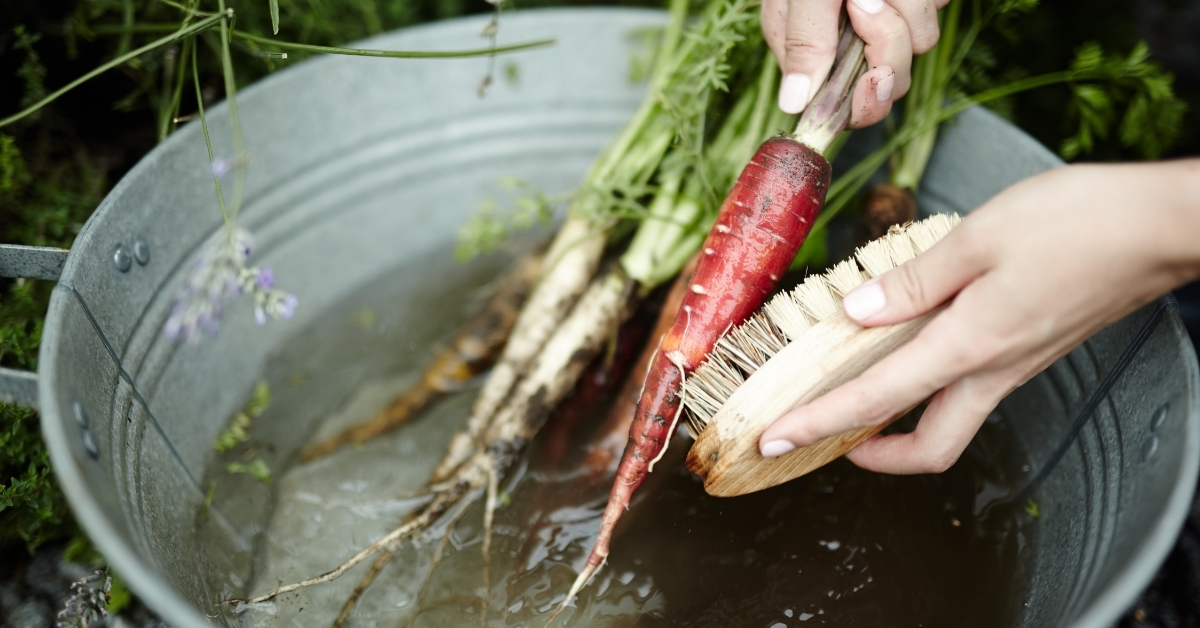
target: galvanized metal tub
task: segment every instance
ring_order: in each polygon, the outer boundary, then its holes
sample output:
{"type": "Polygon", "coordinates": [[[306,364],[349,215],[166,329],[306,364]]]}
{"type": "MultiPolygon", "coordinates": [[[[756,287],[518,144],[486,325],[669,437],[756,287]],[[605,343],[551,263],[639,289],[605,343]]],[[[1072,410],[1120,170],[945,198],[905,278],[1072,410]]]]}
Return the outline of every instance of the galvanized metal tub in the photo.
{"type": "MultiPolygon", "coordinates": [[[[253,153],[242,222],[258,236],[254,262],[273,267],[279,282],[299,294],[302,304],[294,321],[256,328],[245,302],[228,311],[220,335],[194,349],[167,341],[160,332],[176,289],[199,248],[221,229],[200,129],[194,122],[160,145],[120,182],[89,221],[75,243],[51,303],[40,353],[39,397],[44,431],[58,476],[82,525],[134,590],[171,624],[187,628],[213,625],[206,617],[224,593],[209,586],[212,573],[250,574],[245,561],[257,526],[251,517],[215,511],[215,525],[195,526],[207,494],[200,475],[213,458],[212,441],[265,369],[338,302],[386,272],[400,275],[410,300],[399,299],[392,320],[413,347],[427,345],[451,323],[423,316],[422,299],[460,295],[492,270],[485,265],[457,266],[450,254],[456,231],[502,176],[519,176],[547,190],[569,190],[640,100],[640,88],[626,81],[627,33],[663,22],[662,13],[641,10],[571,9],[508,14],[502,24],[504,40],[558,36],[557,47],[510,57],[516,69],[483,100],[473,96],[486,60],[408,61],[328,57],[299,64],[242,92],[239,101],[247,142],[253,153]]],[[[1035,466],[1031,472],[1043,513],[1021,626],[1101,627],[1112,623],[1149,581],[1182,524],[1200,465],[1200,387],[1196,359],[1169,297],[1109,327],[1004,401],[998,415],[1012,423],[1035,466]]],[[[985,110],[970,110],[943,133],[921,192],[926,210],[967,212],[1013,181],[1060,164],[1051,153],[985,110]]],[[[393,33],[363,43],[367,47],[406,49],[469,47],[485,21],[469,18],[393,33]]],[[[296,408],[296,423],[264,427],[285,462],[343,397],[331,394],[322,408],[296,408]]],[[[320,359],[345,359],[345,369],[319,385],[344,393],[384,364],[361,363],[335,353],[320,359]]],[[[209,114],[218,154],[229,155],[227,112],[222,105],[209,114]]]]}

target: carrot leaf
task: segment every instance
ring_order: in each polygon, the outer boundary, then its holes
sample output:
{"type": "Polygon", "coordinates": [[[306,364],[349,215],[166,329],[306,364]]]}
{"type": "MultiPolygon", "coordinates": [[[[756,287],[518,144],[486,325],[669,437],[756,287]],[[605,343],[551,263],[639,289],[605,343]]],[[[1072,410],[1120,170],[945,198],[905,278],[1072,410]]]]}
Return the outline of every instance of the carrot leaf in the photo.
{"type": "Polygon", "coordinates": [[[1071,159],[1094,150],[1097,139],[1106,139],[1115,132],[1121,144],[1138,152],[1145,158],[1152,159],[1160,156],[1178,139],[1186,104],[1173,93],[1173,76],[1149,58],[1149,51],[1145,43],[1139,43],[1126,55],[1106,54],[1098,44],[1090,43],[1079,49],[1071,67],[1074,72],[1092,78],[1086,82],[1073,82],[1070,87],[1072,97],[1067,113],[1068,119],[1076,128],[1075,133],[1064,141],[1060,151],[1064,158],[1071,159]]]}

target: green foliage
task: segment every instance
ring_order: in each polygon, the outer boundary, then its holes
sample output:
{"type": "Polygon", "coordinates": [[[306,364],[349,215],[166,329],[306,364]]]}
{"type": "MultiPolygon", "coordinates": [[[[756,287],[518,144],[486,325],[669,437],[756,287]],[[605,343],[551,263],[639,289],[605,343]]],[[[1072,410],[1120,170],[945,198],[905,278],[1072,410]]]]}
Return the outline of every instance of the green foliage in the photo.
{"type": "Polygon", "coordinates": [[[485,199],[481,204],[478,211],[467,220],[459,230],[455,251],[455,258],[462,262],[468,261],[478,256],[496,251],[507,241],[510,231],[498,210],[498,203],[493,199],[485,199]]]}
{"type": "Polygon", "coordinates": [[[990,6],[986,8],[987,13],[982,15],[978,11],[976,14],[977,18],[982,17],[984,22],[988,22],[990,27],[1003,37],[1011,41],[1019,40],[1021,36],[1015,17],[1030,14],[1039,7],[1039,0],[993,0],[990,6]]]}
{"type": "MultiPolygon", "coordinates": [[[[68,247],[78,226],[99,202],[105,181],[85,156],[77,155],[76,160],[58,163],[35,179],[11,136],[0,134],[0,242],[40,246],[68,247]]],[[[49,282],[0,279],[0,365],[30,369],[36,368],[36,357],[42,329],[42,322],[52,288],[49,282]]]]}
{"type": "Polygon", "coordinates": [[[41,33],[28,33],[24,25],[18,25],[12,30],[15,38],[13,48],[25,52],[25,57],[16,74],[24,83],[24,91],[20,103],[22,107],[28,106],[44,98],[47,92],[44,83],[47,71],[33,45],[41,39],[41,33]]]}
{"type": "Polygon", "coordinates": [[[626,36],[631,45],[629,56],[629,81],[634,84],[641,83],[647,80],[651,77],[658,62],[658,56],[661,52],[660,45],[664,29],[660,27],[647,27],[633,30],[626,36]]]}
{"type": "MultiPolygon", "coordinates": [[[[674,275],[701,238],[723,195],[725,186],[733,180],[765,136],[762,129],[783,119],[766,113],[772,100],[763,90],[774,90],[775,67],[764,60],[766,48],[759,30],[757,0],[723,0],[707,4],[689,26],[687,1],[671,2],[672,22],[667,28],[635,31],[630,75],[635,79],[653,78],[639,110],[593,167],[584,184],[572,197],[571,215],[586,219],[618,238],[639,229],[622,263],[629,275],[649,286],[674,275]]],[[[488,200],[460,230],[457,254],[461,260],[497,249],[517,230],[549,221],[556,200],[523,184],[511,210],[502,210],[496,200],[488,200]]]]}
{"type": "Polygon", "coordinates": [[[213,448],[219,453],[223,453],[248,440],[251,417],[247,414],[243,412],[237,412],[229,424],[218,436],[214,443],[213,448]]]}
{"type": "Polygon", "coordinates": [[[105,563],[105,559],[91,542],[89,538],[84,534],[78,533],[70,540],[64,549],[63,556],[63,561],[77,563],[92,567],[102,567],[105,563]]]}
{"type": "MultiPolygon", "coordinates": [[[[12,136],[0,133],[0,242],[47,246],[69,246],[77,227],[96,206],[105,187],[104,178],[81,151],[72,158],[42,166],[34,175],[12,136]]],[[[20,544],[31,554],[41,544],[63,538],[75,529],[67,504],[51,472],[36,413],[29,409],[0,404],[0,548],[20,544]]],[[[0,284],[0,366],[35,370],[45,313],[53,286],[50,282],[1,279],[0,284]]]]}
{"type": "Polygon", "coordinates": [[[74,525],[64,498],[51,471],[47,452],[41,440],[35,413],[31,410],[0,403],[0,548],[22,543],[31,554],[43,543],[61,538],[72,530],[74,525]]]}
{"type": "Polygon", "coordinates": [[[204,502],[201,510],[201,514],[206,514],[211,507],[212,501],[215,494],[216,486],[217,486],[215,481],[211,481],[207,490],[204,502]]]}
{"type": "Polygon", "coordinates": [[[227,452],[250,438],[249,430],[253,419],[257,418],[270,406],[271,398],[269,385],[264,381],[260,381],[256,386],[250,398],[242,409],[234,415],[227,426],[218,436],[213,445],[214,449],[219,453],[227,452]]]}
{"type": "Polygon", "coordinates": [[[674,118],[676,138],[683,146],[698,148],[702,145],[705,129],[705,116],[711,104],[710,99],[713,91],[729,91],[728,81],[735,70],[729,58],[734,47],[759,31],[757,0],[728,0],[715,3],[708,16],[686,32],[680,55],[662,88],[660,98],[663,108],[674,118]]]}
{"type": "MultiPolygon", "coordinates": [[[[268,383],[260,380],[243,407],[231,419],[228,425],[215,440],[213,447],[219,453],[226,453],[249,440],[252,421],[262,415],[271,404],[271,395],[268,383]]],[[[230,473],[249,473],[264,484],[271,482],[272,476],[269,468],[265,461],[256,457],[251,462],[235,461],[226,464],[226,471],[230,473]]],[[[215,487],[215,481],[210,486],[205,500],[204,511],[210,506],[215,487]]],[[[246,451],[246,458],[253,454],[253,447],[246,451]]]]}
{"type": "Polygon", "coordinates": [[[1067,159],[1093,152],[1099,139],[1107,139],[1115,126],[1121,146],[1135,150],[1148,160],[1158,158],[1178,140],[1187,105],[1173,93],[1173,76],[1150,59],[1147,45],[1139,42],[1126,56],[1105,53],[1099,44],[1089,42],[1079,50],[1070,69],[1084,76],[1100,78],[1098,82],[1074,83],[1070,86],[1072,97],[1067,111],[1069,123],[1074,123],[1077,131],[1063,142],[1060,153],[1067,159]]]}
{"type": "Polygon", "coordinates": [[[1002,15],[1011,14],[1027,13],[1037,8],[1040,0],[1002,0],[998,3],[997,12],[1002,15]]]}
{"type": "MultiPolygon", "coordinates": [[[[104,186],[104,179],[82,153],[40,169],[35,177],[11,136],[0,134],[0,242],[47,246],[69,246],[77,227],[99,202],[104,186]]],[[[0,546],[22,544],[29,553],[45,542],[61,539],[75,528],[65,501],[50,469],[47,452],[42,441],[36,413],[29,409],[0,404],[0,546]]],[[[0,280],[0,365],[35,370],[44,317],[53,285],[42,281],[0,280]]]]}
{"type": "Polygon", "coordinates": [[[106,595],[105,610],[111,615],[115,615],[129,606],[133,600],[132,594],[123,580],[91,542],[89,537],[78,531],[63,550],[62,561],[81,564],[92,568],[103,569],[109,580],[106,595]]]}
{"type": "Polygon", "coordinates": [[[946,118],[950,110],[961,110],[963,105],[982,103],[996,108],[1000,114],[1012,120],[1016,94],[1064,83],[1072,96],[1066,108],[1066,120],[1075,131],[1061,142],[1061,153],[1066,160],[1093,153],[1099,143],[1116,134],[1121,145],[1135,150],[1142,158],[1159,158],[1179,137],[1186,106],[1172,91],[1173,77],[1150,59],[1148,48],[1139,42],[1127,56],[1106,53],[1098,44],[1090,43],[1079,49],[1070,67],[1032,76],[1020,64],[1000,63],[986,35],[997,32],[1005,39],[1015,39],[1016,16],[1030,13],[1038,4],[1032,0],[1001,0],[984,9],[976,2],[974,12],[961,17],[963,0],[956,0],[939,16],[943,31],[941,39],[933,50],[914,61],[912,89],[905,103],[905,114],[896,137],[907,137],[892,159],[892,183],[910,189],[916,189],[932,151],[938,123],[946,118]]]}
{"type": "Polygon", "coordinates": [[[271,395],[269,386],[266,381],[259,381],[255,388],[243,411],[253,418],[259,417],[269,406],[271,402],[271,395]]]}
{"type": "Polygon", "coordinates": [[[1179,98],[1189,100],[1192,113],[1200,108],[1199,92],[1185,83],[1171,84],[1164,71],[1159,78],[1151,77],[1163,68],[1142,64],[1138,57],[1146,49],[1138,40],[1154,33],[1166,54],[1171,53],[1168,24],[1179,3],[1165,2],[1151,13],[1139,8],[1141,4],[1115,0],[1064,0],[1043,3],[1035,11],[999,20],[1000,26],[981,31],[979,44],[987,48],[997,62],[987,72],[992,82],[965,91],[973,94],[1026,77],[1033,78],[1089,65],[1089,70],[1104,70],[1098,75],[1067,77],[1067,83],[1007,96],[992,105],[1046,146],[1059,147],[1067,157],[1097,160],[1123,160],[1193,154],[1200,148],[1198,117],[1180,109],[1179,98]],[[1147,91],[1127,125],[1123,125],[1137,91],[1147,91]],[[1150,79],[1151,86],[1137,86],[1138,74],[1150,79]],[[1116,85],[1106,85],[1105,76],[1117,77],[1116,85]],[[1139,129],[1148,131],[1148,138],[1138,138],[1139,129]],[[1167,89],[1177,90],[1175,97],[1165,97],[1167,89]],[[1111,115],[1104,111],[1111,104],[1111,115]]]}
{"type": "Polygon", "coordinates": [[[13,138],[0,132],[0,242],[40,246],[68,247],[78,229],[98,204],[107,186],[105,178],[86,153],[79,152],[67,159],[60,160],[38,172],[36,178],[32,175],[13,138]]]}
{"type": "Polygon", "coordinates": [[[109,599],[105,605],[105,610],[111,615],[115,615],[129,606],[132,602],[132,594],[123,580],[110,566],[106,571],[111,580],[111,587],[107,594],[109,599]]]}
{"type": "Polygon", "coordinates": [[[0,200],[11,200],[21,190],[28,186],[30,180],[30,176],[13,137],[0,133],[0,200]]]}
{"type": "Polygon", "coordinates": [[[503,209],[496,198],[486,198],[480,204],[479,210],[460,228],[455,253],[457,260],[467,261],[477,256],[496,251],[516,232],[548,224],[552,221],[558,201],[528,182],[511,177],[505,177],[498,182],[504,190],[517,194],[512,198],[512,209],[503,209]]]}
{"type": "Polygon", "coordinates": [[[1030,516],[1034,518],[1040,518],[1040,509],[1038,503],[1031,498],[1027,502],[1024,507],[1024,512],[1030,516]]]}
{"type": "Polygon", "coordinates": [[[48,299],[50,286],[42,282],[14,281],[5,286],[0,283],[7,292],[0,295],[0,359],[0,363],[20,368],[36,369],[37,348],[40,343],[43,324],[42,320],[48,299]]]}
{"type": "Polygon", "coordinates": [[[238,461],[228,463],[226,467],[227,472],[235,474],[242,473],[249,473],[261,482],[268,485],[272,480],[271,472],[267,464],[260,458],[254,458],[250,463],[236,462],[238,461]]]}

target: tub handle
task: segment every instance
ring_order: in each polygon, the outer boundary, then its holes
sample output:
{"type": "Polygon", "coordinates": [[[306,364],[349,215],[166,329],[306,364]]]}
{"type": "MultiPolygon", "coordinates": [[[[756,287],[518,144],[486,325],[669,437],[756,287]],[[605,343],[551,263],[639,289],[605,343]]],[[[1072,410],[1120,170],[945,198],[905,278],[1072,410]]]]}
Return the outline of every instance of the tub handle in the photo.
{"type": "Polygon", "coordinates": [[[11,278],[21,278],[57,281],[60,276],[67,258],[68,250],[54,247],[40,247],[6,244],[0,244],[0,277],[11,278]]]}
{"type": "MultiPolygon", "coordinates": [[[[0,277],[9,278],[19,278],[58,281],[67,258],[68,250],[54,247],[40,247],[6,244],[0,244],[0,277]]],[[[0,367],[0,402],[17,404],[37,409],[38,404],[38,375],[34,372],[0,367]]]]}
{"type": "Polygon", "coordinates": [[[0,403],[15,404],[37,409],[38,385],[38,378],[37,373],[33,372],[0,367],[0,403]]]}

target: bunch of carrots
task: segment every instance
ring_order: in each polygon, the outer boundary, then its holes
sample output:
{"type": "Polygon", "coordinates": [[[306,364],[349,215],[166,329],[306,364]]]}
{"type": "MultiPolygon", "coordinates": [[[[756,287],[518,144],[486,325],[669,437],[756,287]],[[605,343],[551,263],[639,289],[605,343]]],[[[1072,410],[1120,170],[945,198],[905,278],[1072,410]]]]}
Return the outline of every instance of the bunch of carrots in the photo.
{"type": "MultiPolygon", "coordinates": [[[[431,499],[394,530],[331,571],[245,601],[253,603],[338,577],[367,558],[376,558],[334,625],[339,627],[403,540],[438,522],[462,516],[464,503],[485,498],[485,590],[491,518],[498,502],[498,486],[557,407],[572,393],[589,364],[604,363],[604,351],[639,303],[665,282],[676,279],[605,433],[628,434],[593,549],[550,623],[606,561],[616,524],[640,485],[663,455],[681,416],[680,391],[684,379],[700,364],[722,334],[757,311],[789,269],[806,263],[824,243],[803,247],[811,232],[819,239],[832,214],[846,205],[892,155],[896,186],[910,199],[929,158],[939,124],[968,106],[1053,82],[1037,76],[966,97],[955,86],[979,30],[990,20],[1018,6],[1000,1],[963,19],[962,0],[953,0],[942,18],[943,42],[915,66],[913,101],[887,143],[831,184],[830,159],[844,137],[854,85],[866,69],[862,40],[844,26],[833,71],[797,124],[774,107],[779,71],[761,38],[755,0],[714,1],[689,23],[687,0],[671,0],[671,21],[661,34],[647,95],[631,121],[593,166],[549,247],[519,264],[502,282],[491,301],[434,362],[419,385],[366,423],[302,451],[302,463],[322,457],[341,447],[397,428],[438,397],[491,369],[464,428],[455,436],[427,484],[431,499]]],[[[1129,80],[1129,69],[1085,68],[1053,77],[1067,83],[1129,80]]],[[[912,219],[914,212],[907,202],[890,221],[912,219]]]]}

